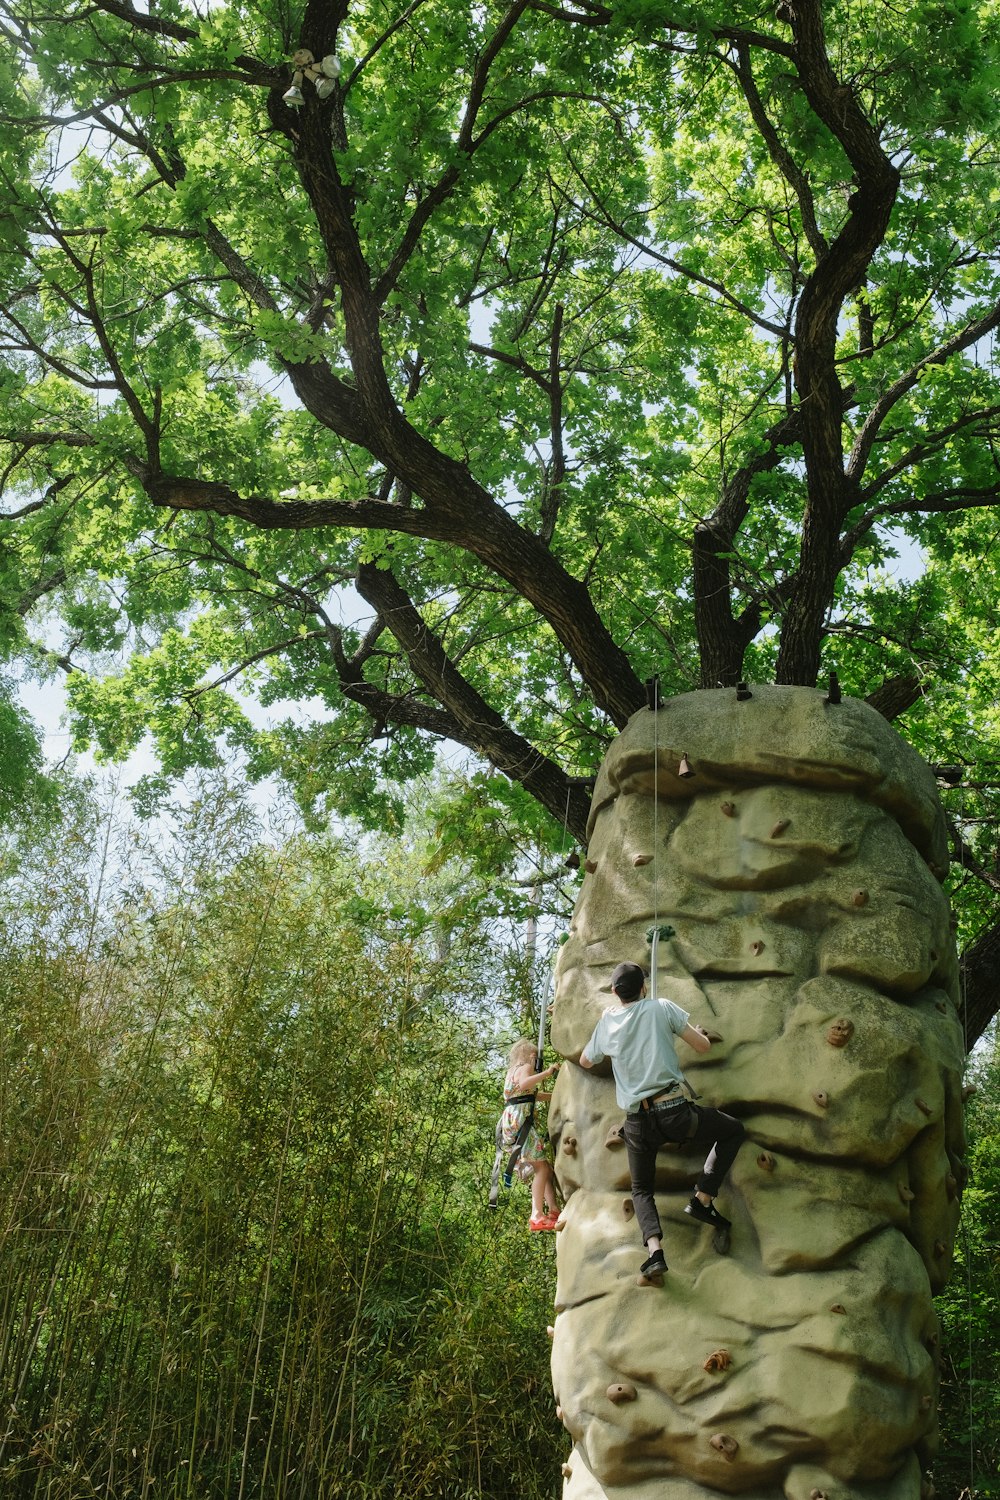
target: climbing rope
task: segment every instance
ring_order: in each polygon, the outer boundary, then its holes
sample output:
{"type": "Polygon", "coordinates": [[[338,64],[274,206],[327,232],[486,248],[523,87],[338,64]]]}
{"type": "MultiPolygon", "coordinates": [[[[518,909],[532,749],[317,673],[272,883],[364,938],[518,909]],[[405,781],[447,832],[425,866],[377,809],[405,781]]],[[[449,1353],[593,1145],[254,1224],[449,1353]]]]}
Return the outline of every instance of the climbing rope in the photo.
{"type": "Polygon", "coordinates": [[[659,777],[658,752],[659,692],[659,676],[653,678],[654,685],[653,696],[654,733],[653,738],[653,775],[654,779],[653,792],[653,859],[652,863],[653,881],[653,924],[651,942],[649,995],[658,1000],[657,967],[659,934],[658,911],[658,870],[659,866],[658,797],[659,777]]]}
{"type": "MultiPolygon", "coordinates": [[[[554,968],[555,960],[553,960],[544,994],[541,996],[536,1054],[536,1071],[542,1071],[545,1039],[545,1026],[549,1003],[554,990],[554,968]]],[[[572,788],[568,777],[565,803],[561,855],[565,856],[568,842],[568,821],[572,788]]]]}
{"type": "Polygon", "coordinates": [[[650,947],[650,962],[649,993],[652,998],[659,998],[657,975],[659,941],[665,941],[675,935],[672,926],[660,924],[658,907],[659,893],[659,758],[658,715],[660,707],[659,678],[658,674],[649,680],[650,707],[654,715],[653,752],[653,848],[652,863],[653,897],[652,904],[653,924],[646,934],[650,947]]]}

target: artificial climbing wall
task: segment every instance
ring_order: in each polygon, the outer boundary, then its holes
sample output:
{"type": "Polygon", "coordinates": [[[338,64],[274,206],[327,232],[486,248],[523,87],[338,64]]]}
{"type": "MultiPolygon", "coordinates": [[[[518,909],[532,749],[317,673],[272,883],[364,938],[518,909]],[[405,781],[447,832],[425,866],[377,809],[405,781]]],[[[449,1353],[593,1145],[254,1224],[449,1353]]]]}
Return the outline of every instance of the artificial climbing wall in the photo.
{"type": "Polygon", "coordinates": [[[961,1082],[964,1057],[954,946],[941,882],[948,863],[943,819],[930,769],[878,713],[856,699],[827,704],[821,691],[757,686],[746,702],[727,690],[689,694],[635,715],[608,753],[595,787],[583,885],[558,968],[551,1040],[565,1058],[548,1117],[565,1207],[560,1235],[552,1360],[555,1399],[567,1436],[563,1500],[693,1500],[712,1490],[764,1500],[918,1500],[935,1438],[939,1353],[932,1294],[948,1277],[964,1172],[961,1082]],[[734,1222],[729,1247],[682,1213],[701,1160],[679,1151],[661,1152],[657,1194],[670,1269],[663,1287],[638,1284],[641,1250],[612,1080],[573,1066],[610,997],[609,976],[619,960],[649,963],[648,931],[655,922],[673,925],[677,936],[659,947],[658,988],[723,1039],[701,1058],[679,1043],[687,1076],[703,1102],[738,1113],[749,1133],[718,1206],[734,1222]],[[677,775],[683,754],[695,775],[677,775]]]}

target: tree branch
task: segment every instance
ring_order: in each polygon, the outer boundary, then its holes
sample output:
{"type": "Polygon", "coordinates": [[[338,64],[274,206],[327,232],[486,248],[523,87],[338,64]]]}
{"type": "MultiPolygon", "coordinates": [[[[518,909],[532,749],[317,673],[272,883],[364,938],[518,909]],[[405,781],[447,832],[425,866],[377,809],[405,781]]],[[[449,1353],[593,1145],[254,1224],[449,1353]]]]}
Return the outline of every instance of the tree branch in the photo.
{"type": "Polygon", "coordinates": [[[567,201],[583,216],[597,223],[602,223],[635,249],[690,283],[704,287],[763,332],[779,340],[788,336],[788,329],[762,316],[718,281],[687,266],[682,262],[666,255],[631,233],[604,205],[599,194],[574,160],[570,157],[574,172],[600,210],[596,213],[566,194],[567,201]]]}
{"type": "Polygon", "coordinates": [[[27,615],[38,601],[61,586],[66,580],[67,575],[65,569],[60,565],[49,577],[40,580],[23,592],[15,607],[18,614],[23,617],[27,615]]]}
{"type": "Polygon", "coordinates": [[[994,507],[1000,499],[1000,476],[996,484],[985,488],[957,487],[922,497],[884,504],[869,511],[842,537],[840,545],[840,566],[846,566],[861,540],[879,520],[894,515],[952,513],[978,508],[994,507]]]}
{"type": "MultiPolygon", "coordinates": [[[[192,42],[199,38],[196,30],[151,12],[145,13],[137,10],[126,0],[93,0],[87,10],[73,18],[77,23],[93,13],[105,13],[125,22],[136,31],[183,42],[192,42]]],[[[253,76],[246,80],[266,86],[273,86],[283,75],[261,63],[256,57],[242,54],[233,59],[233,63],[239,65],[247,73],[253,76]]]]}
{"type": "Polygon", "coordinates": [[[460,741],[488,759],[499,771],[523,786],[557,818],[562,820],[569,805],[568,825],[576,837],[585,842],[589,800],[579,787],[573,785],[562,770],[506,725],[503,719],[458,672],[442,645],[390,571],[363,563],[358,570],[358,591],[372,604],[407,656],[415,676],[461,727],[460,741]]]}
{"type": "Polygon", "coordinates": [[[925,692],[925,678],[914,672],[887,679],[864,700],[891,723],[923,697],[925,692]]]}
{"type": "Polygon", "coordinates": [[[399,506],[370,497],[362,501],[272,501],[259,496],[243,497],[226,484],[149,473],[136,464],[135,471],[152,503],[175,509],[237,516],[260,528],[297,530],[326,526],[389,530],[433,540],[450,542],[475,556],[512,585],[547,620],[594,694],[596,704],[620,727],[644,703],[644,691],[625,653],[617,646],[596,609],[585,584],[570,576],[542,542],[515,522],[465,475],[461,489],[436,503],[417,507],[399,506]]]}
{"type": "Polygon", "coordinates": [[[734,70],[754,121],[771,157],[796,196],[806,237],[817,261],[828,253],[829,247],[817,224],[814,200],[807,175],[801,170],[781,140],[766,110],[753,76],[749,46],[744,38],[737,43],[738,66],[734,70]]]}
{"type": "Polygon", "coordinates": [[[548,398],[551,394],[549,376],[533,367],[520,355],[516,356],[494,348],[471,341],[468,346],[471,352],[503,364],[525,375],[543,390],[548,398]]]}
{"type": "Polygon", "coordinates": [[[878,433],[886,417],[900,399],[916,385],[922,372],[933,365],[942,365],[956,353],[974,344],[982,337],[1000,327],[1000,301],[989,312],[967,324],[916,362],[893,383],[873,407],[858,433],[848,461],[847,470],[852,477],[857,478],[863,473],[878,433]]]}
{"type": "Polygon", "coordinates": [[[566,475],[566,465],[563,434],[563,388],[561,382],[560,357],[564,308],[562,303],[556,303],[550,340],[548,382],[551,459],[543,481],[540,512],[539,538],[546,546],[550,545],[554,534],[561,498],[561,491],[566,475]]]}
{"type": "Polygon", "coordinates": [[[843,447],[844,392],[837,374],[836,347],[838,324],[844,301],[865,279],[870,261],[883,241],[898,190],[899,173],[882,148],[877,131],[860,108],[851,88],[838,80],[827,56],[821,0],[795,0],[791,12],[797,71],[806,100],[818,118],[838,140],[852,168],[857,186],[849,200],[847,219],[827,253],[821,257],[802,289],[795,318],[795,380],[800,406],[807,493],[796,585],[783,619],[775,673],[777,682],[813,684],[818,673],[824,620],[832,602],[840,566],[837,539],[843,518],[857,501],[857,479],[845,473],[843,447]]]}
{"type": "Polygon", "coordinates": [[[984,1033],[996,1014],[1000,971],[1000,923],[996,923],[982,932],[962,953],[960,961],[960,973],[964,998],[963,1019],[966,1049],[970,1050],[984,1033]]]}
{"type": "MultiPolygon", "coordinates": [[[[740,679],[746,649],[760,627],[762,601],[754,601],[737,619],[732,611],[731,568],[735,538],[749,511],[752,482],[756,475],[774,469],[784,457],[784,450],[796,440],[801,430],[798,411],[786,415],[765,434],[765,447],[732,475],[714,512],[695,527],[692,539],[692,575],[696,630],[702,667],[701,686],[733,685],[740,679]]],[[[791,591],[792,580],[785,580],[785,593],[791,591]]]]}
{"type": "MultiPolygon", "coordinates": [[[[460,178],[462,168],[457,163],[445,168],[438,180],[413,211],[398,245],[374,288],[374,299],[378,307],[382,305],[396,284],[403,269],[414,252],[423,231],[435,210],[449,198],[460,178]]],[[[456,147],[468,161],[489,132],[474,140],[474,129],[483,100],[490,69],[527,6],[527,0],[516,0],[503,17],[477,61],[456,139],[456,147]]]]}
{"type": "Polygon", "coordinates": [[[926,458],[940,449],[949,439],[981,422],[985,425],[981,432],[971,434],[989,439],[993,433],[988,424],[992,418],[1000,416],[1000,405],[968,412],[934,432],[924,436],[866,486],[862,492],[861,500],[869,500],[907,469],[923,462],[926,458]]]}
{"type": "Polygon", "coordinates": [[[945,815],[951,845],[952,859],[964,870],[970,871],[993,891],[1000,893],[1000,877],[986,869],[981,863],[965,840],[957,823],[952,817],[945,815]]]}

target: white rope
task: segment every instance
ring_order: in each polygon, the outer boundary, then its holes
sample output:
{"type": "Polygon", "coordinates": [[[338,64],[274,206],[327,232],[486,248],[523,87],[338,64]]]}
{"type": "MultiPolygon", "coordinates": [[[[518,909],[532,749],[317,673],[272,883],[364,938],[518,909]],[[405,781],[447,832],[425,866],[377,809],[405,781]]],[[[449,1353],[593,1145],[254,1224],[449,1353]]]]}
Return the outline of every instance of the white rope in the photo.
{"type": "Polygon", "coordinates": [[[659,680],[657,676],[654,680],[653,701],[654,727],[653,746],[654,751],[653,760],[654,788],[653,849],[652,871],[653,877],[653,924],[651,944],[649,995],[658,1000],[657,969],[659,935],[658,912],[658,872],[659,850],[658,817],[658,784],[659,778],[658,751],[659,680]]]}
{"type": "MultiPolygon", "coordinates": [[[[542,1069],[545,1040],[545,1028],[549,999],[554,989],[555,978],[554,970],[558,953],[552,962],[545,991],[540,1000],[540,1009],[536,1055],[536,1063],[538,1071],[542,1069]]],[[[562,853],[565,854],[568,832],[568,819],[570,807],[571,787],[567,777],[567,789],[564,816],[562,853]]]]}

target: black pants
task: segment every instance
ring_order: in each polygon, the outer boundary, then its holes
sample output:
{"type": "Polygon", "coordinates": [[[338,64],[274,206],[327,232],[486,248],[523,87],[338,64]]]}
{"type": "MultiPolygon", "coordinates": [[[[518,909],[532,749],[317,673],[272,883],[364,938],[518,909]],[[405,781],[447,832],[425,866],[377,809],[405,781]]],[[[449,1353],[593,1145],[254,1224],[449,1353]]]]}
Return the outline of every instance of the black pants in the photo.
{"type": "Polygon", "coordinates": [[[722,1111],[682,1101],[669,1107],[633,1113],[626,1117],[624,1133],[632,1184],[632,1197],[644,1245],[651,1236],[663,1237],[654,1197],[656,1158],[659,1149],[666,1144],[686,1144],[696,1148],[711,1146],[697,1183],[697,1189],[714,1198],[729,1171],[745,1135],[745,1129],[740,1121],[722,1111]]]}

